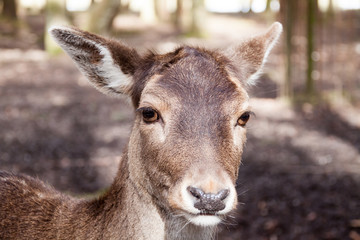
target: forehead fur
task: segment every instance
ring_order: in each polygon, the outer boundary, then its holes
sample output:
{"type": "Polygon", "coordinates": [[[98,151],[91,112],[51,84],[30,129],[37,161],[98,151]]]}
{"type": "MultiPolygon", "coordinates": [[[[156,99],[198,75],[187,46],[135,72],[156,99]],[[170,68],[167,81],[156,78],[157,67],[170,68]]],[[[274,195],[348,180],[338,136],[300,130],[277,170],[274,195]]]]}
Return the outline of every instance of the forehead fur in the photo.
{"type": "Polygon", "coordinates": [[[163,76],[158,81],[158,86],[165,90],[171,94],[175,94],[185,101],[193,103],[204,99],[209,105],[213,101],[217,102],[244,94],[239,88],[241,83],[235,83],[229,75],[227,69],[231,68],[230,60],[223,55],[215,51],[211,51],[200,48],[186,47],[180,47],[173,52],[162,55],[156,55],[151,53],[145,58],[143,72],[138,79],[140,80],[137,88],[133,94],[138,99],[132,99],[139,101],[141,93],[145,85],[154,74],[163,76]]]}

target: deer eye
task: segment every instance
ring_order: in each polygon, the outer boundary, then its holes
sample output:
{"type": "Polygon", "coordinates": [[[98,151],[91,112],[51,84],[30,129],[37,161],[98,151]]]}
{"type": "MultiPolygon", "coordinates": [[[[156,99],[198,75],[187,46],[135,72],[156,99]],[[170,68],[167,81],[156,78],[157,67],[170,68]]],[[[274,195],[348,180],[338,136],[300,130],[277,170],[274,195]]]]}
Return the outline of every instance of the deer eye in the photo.
{"type": "Polygon", "coordinates": [[[141,110],[144,122],[149,123],[155,122],[155,121],[159,120],[159,115],[154,109],[148,107],[144,108],[138,109],[141,110]]]}
{"type": "Polygon", "coordinates": [[[237,121],[237,125],[244,127],[250,118],[251,112],[246,112],[244,113],[243,113],[237,121]]]}

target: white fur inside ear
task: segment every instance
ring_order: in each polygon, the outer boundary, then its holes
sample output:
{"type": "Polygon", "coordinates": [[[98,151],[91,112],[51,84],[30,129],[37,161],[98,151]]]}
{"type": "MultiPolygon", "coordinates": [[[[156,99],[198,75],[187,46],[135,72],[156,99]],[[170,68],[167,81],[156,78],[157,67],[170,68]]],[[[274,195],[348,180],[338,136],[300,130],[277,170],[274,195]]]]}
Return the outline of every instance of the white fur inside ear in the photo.
{"type": "Polygon", "coordinates": [[[99,71],[101,71],[101,74],[108,84],[107,87],[117,89],[115,90],[119,90],[122,92],[127,92],[130,87],[132,83],[132,77],[122,72],[119,66],[115,64],[110,52],[108,49],[100,45],[101,44],[94,43],[100,50],[100,54],[104,56],[101,61],[102,65],[98,67],[99,71]]]}
{"type": "Polygon", "coordinates": [[[261,67],[257,72],[256,72],[249,77],[246,82],[247,82],[248,85],[252,86],[256,85],[257,81],[262,74],[263,73],[262,68],[263,70],[264,60],[261,67]]]}
{"type": "Polygon", "coordinates": [[[275,22],[270,28],[267,34],[269,43],[267,44],[267,48],[265,54],[264,53],[264,58],[263,62],[266,62],[267,58],[271,51],[278,41],[283,29],[281,23],[277,22],[275,22]],[[268,36],[269,35],[271,36],[268,36]]]}
{"type": "Polygon", "coordinates": [[[282,32],[282,27],[281,23],[277,22],[275,22],[269,29],[267,33],[263,36],[267,39],[265,42],[265,52],[262,63],[259,69],[247,79],[247,84],[250,85],[255,85],[257,81],[257,80],[263,72],[263,68],[271,51],[278,41],[280,36],[282,32]]]}
{"type": "Polygon", "coordinates": [[[87,76],[91,83],[102,92],[106,94],[113,93],[115,89],[117,94],[119,92],[127,94],[132,84],[132,77],[121,70],[120,66],[115,63],[110,51],[103,45],[87,38],[81,35],[74,29],[65,27],[51,27],[49,31],[51,35],[58,44],[70,55],[77,65],[82,73],[87,76]],[[83,50],[82,48],[77,47],[85,43],[98,49],[100,54],[102,57],[99,63],[92,63],[89,61],[83,59],[79,59],[78,56],[90,57],[91,53],[83,50]],[[102,78],[106,85],[100,87],[96,84],[96,80],[91,79],[95,74],[102,78]],[[69,39],[65,39],[56,33],[58,30],[69,34],[68,38],[72,38],[70,42],[69,39]]]}

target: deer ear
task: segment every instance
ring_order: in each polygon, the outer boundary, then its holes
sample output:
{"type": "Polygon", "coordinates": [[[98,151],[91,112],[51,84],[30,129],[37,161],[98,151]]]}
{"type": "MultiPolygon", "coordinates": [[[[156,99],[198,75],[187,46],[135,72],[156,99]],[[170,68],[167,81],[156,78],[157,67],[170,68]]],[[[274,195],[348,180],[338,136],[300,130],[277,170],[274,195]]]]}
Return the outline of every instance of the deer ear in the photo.
{"type": "Polygon", "coordinates": [[[106,39],[97,35],[86,32],[75,28],[61,27],[52,27],[49,32],[56,42],[60,45],[62,49],[66,51],[76,64],[80,70],[98,90],[106,94],[115,95],[124,94],[131,95],[133,84],[133,76],[140,61],[140,57],[136,51],[116,41],[106,39]]]}
{"type": "Polygon", "coordinates": [[[276,21],[267,31],[266,33],[253,37],[241,43],[237,46],[230,49],[226,52],[227,56],[231,59],[235,67],[237,75],[249,85],[253,85],[261,72],[263,66],[271,50],[279,38],[281,34],[282,30],[282,25],[276,21]]]}

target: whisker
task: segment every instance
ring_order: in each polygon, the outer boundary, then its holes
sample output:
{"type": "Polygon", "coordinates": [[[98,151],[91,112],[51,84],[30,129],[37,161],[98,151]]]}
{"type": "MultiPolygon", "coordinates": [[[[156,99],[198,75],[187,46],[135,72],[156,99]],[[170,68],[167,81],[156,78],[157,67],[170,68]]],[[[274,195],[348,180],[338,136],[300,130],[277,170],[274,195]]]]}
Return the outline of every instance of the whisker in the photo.
{"type": "Polygon", "coordinates": [[[237,197],[238,196],[240,196],[245,194],[250,191],[248,190],[250,189],[246,189],[242,190],[240,193],[238,189],[237,197]]]}
{"type": "Polygon", "coordinates": [[[187,221],[181,229],[180,227],[180,230],[176,233],[178,234],[188,225],[191,223],[188,219],[187,221]]]}

